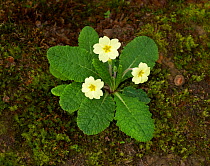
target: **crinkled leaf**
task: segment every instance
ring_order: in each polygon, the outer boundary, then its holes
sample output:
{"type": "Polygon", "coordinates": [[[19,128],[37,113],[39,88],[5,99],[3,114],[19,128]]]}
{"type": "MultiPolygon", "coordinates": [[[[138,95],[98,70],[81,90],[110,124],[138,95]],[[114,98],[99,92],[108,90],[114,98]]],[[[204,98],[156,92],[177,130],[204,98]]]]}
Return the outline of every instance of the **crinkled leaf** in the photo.
{"type": "Polygon", "coordinates": [[[77,47],[63,46],[55,46],[53,47],[52,47],[48,50],[47,55],[50,65],[51,68],[56,71],[62,74],[62,76],[68,79],[69,80],[74,80],[78,82],[83,82],[87,77],[92,76],[95,78],[99,78],[92,64],[92,56],[89,52],[82,48],[77,47]]]}
{"type": "Polygon", "coordinates": [[[93,45],[99,42],[99,38],[98,33],[91,27],[87,26],[85,27],[84,27],[80,33],[78,40],[79,44],[79,48],[80,47],[85,49],[92,54],[93,52],[93,45]]]}
{"type": "Polygon", "coordinates": [[[77,123],[79,127],[84,133],[88,135],[92,135],[97,134],[107,128],[114,117],[115,105],[115,104],[110,95],[104,95],[103,97],[99,99],[95,99],[91,100],[87,98],[84,101],[81,105],[80,109],[78,110],[78,114],[77,123]]]}
{"type": "MultiPolygon", "coordinates": [[[[124,71],[127,69],[131,68],[138,67],[139,63],[141,62],[145,63],[152,69],[154,66],[158,58],[158,48],[155,42],[150,38],[146,36],[139,36],[141,37],[136,37],[136,38],[126,45],[122,51],[122,53],[120,56],[120,65],[122,65],[124,71]]],[[[131,75],[129,71],[128,74],[127,73],[126,78],[133,76],[131,75]]]]}
{"type": "Polygon", "coordinates": [[[150,102],[150,98],[149,98],[144,90],[140,89],[136,89],[132,87],[126,87],[123,89],[123,93],[125,96],[138,98],[138,100],[147,104],[150,102]]]}
{"type": "Polygon", "coordinates": [[[61,74],[63,73],[58,72],[55,68],[54,68],[50,66],[49,69],[52,75],[55,76],[55,77],[65,81],[69,79],[61,74]]]}
{"type": "Polygon", "coordinates": [[[78,110],[82,102],[86,97],[85,97],[83,92],[81,91],[82,87],[82,84],[80,83],[74,82],[70,84],[65,87],[65,89],[64,89],[62,94],[61,94],[59,103],[62,109],[70,113],[74,112],[74,111],[78,110]]]}
{"type": "Polygon", "coordinates": [[[117,120],[117,126],[119,126],[120,130],[139,141],[145,142],[151,140],[153,136],[154,130],[154,122],[152,118],[151,117],[151,113],[149,112],[149,108],[144,102],[140,102],[137,98],[129,97],[126,96],[122,94],[116,93],[115,94],[114,100],[115,98],[117,108],[116,109],[115,119],[117,120]]]}
{"type": "Polygon", "coordinates": [[[67,85],[68,84],[62,84],[64,85],[59,85],[55,87],[52,89],[51,88],[51,93],[56,96],[61,96],[61,94],[62,94],[64,90],[67,85]]]}
{"type": "Polygon", "coordinates": [[[112,80],[108,70],[108,63],[104,63],[102,62],[98,59],[93,59],[93,65],[95,69],[102,79],[103,81],[109,85],[113,84],[112,83],[112,80]]]}

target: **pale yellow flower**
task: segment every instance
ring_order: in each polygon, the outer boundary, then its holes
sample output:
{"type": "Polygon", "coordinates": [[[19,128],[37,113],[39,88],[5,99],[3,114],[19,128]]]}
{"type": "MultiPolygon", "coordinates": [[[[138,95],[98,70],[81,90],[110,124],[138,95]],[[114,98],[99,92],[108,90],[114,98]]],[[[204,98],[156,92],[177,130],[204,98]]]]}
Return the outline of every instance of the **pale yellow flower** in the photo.
{"type": "Polygon", "coordinates": [[[121,45],[121,44],[118,39],[111,39],[111,40],[106,36],[99,38],[99,43],[98,43],[93,46],[94,50],[92,51],[96,54],[99,54],[99,60],[103,62],[106,62],[110,59],[116,59],[117,56],[119,56],[119,52],[117,50],[121,45]]]}
{"type": "Polygon", "coordinates": [[[103,93],[101,89],[104,85],[104,82],[99,79],[95,80],[91,75],[90,77],[85,79],[85,81],[82,85],[82,92],[85,93],[85,96],[91,99],[95,98],[96,99],[100,99],[100,96],[103,96],[103,93]]]}
{"type": "Polygon", "coordinates": [[[141,62],[137,68],[133,68],[131,73],[133,76],[132,81],[136,84],[143,83],[147,81],[148,80],[148,76],[150,73],[150,67],[147,67],[149,66],[145,63],[143,63],[141,62]]]}

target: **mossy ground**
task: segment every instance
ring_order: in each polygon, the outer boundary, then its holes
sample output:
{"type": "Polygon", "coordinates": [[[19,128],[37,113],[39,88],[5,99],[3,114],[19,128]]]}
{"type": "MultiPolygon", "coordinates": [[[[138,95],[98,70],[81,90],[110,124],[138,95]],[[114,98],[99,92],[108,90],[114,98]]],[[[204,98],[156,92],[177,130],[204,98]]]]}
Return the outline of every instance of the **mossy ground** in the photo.
{"type": "Polygon", "coordinates": [[[114,0],[109,2],[105,1],[68,1],[62,0],[54,2],[49,0],[35,1],[20,1],[16,0],[1,2],[0,11],[0,32],[1,36],[0,49],[0,74],[1,78],[0,99],[0,162],[4,165],[138,165],[142,164],[159,165],[165,161],[169,165],[178,165],[182,163],[186,165],[208,165],[210,152],[209,145],[209,101],[210,83],[209,70],[210,42],[209,38],[210,30],[209,22],[210,18],[210,3],[206,1],[178,1],[174,2],[152,1],[146,5],[144,1],[126,1],[114,0]],[[149,81],[141,86],[148,94],[151,99],[150,107],[156,127],[154,138],[146,143],[137,142],[120,131],[114,122],[103,132],[97,135],[91,136],[84,135],[78,128],[76,124],[76,113],[70,116],[60,108],[57,97],[53,96],[49,90],[62,82],[50,75],[46,52],[48,48],[55,45],[77,45],[77,39],[80,31],[85,25],[89,25],[96,29],[99,34],[118,38],[125,45],[136,36],[146,35],[154,39],[158,46],[160,58],[150,76],[149,81]],[[174,83],[176,75],[182,75],[184,79],[174,83]],[[167,159],[158,160],[156,156],[167,156],[167,159]]]}

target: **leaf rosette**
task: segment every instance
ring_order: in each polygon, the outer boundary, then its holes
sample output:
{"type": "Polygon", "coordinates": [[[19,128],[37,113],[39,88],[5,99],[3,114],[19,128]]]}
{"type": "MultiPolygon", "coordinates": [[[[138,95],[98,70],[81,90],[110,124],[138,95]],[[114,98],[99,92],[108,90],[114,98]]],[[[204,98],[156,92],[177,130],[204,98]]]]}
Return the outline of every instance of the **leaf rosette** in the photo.
{"type": "Polygon", "coordinates": [[[87,26],[82,29],[78,39],[79,47],[63,46],[55,46],[50,48],[47,53],[47,57],[50,64],[50,72],[56,77],[64,81],[71,80],[72,84],[67,84],[59,85],[51,90],[54,95],[60,97],[59,103],[62,109],[70,113],[78,111],[77,123],[79,128],[86,134],[89,135],[97,134],[107,128],[112,120],[117,120],[116,124],[120,130],[139,141],[145,142],[152,139],[154,131],[154,121],[151,117],[151,114],[147,105],[150,101],[146,93],[141,89],[136,89],[132,87],[125,87],[119,86],[122,82],[131,77],[133,77],[132,81],[137,84],[146,82],[148,80],[148,76],[158,58],[158,50],[154,41],[146,36],[137,37],[125,46],[120,54],[117,50],[121,45],[118,39],[110,39],[107,37],[99,38],[98,33],[92,28],[87,26]]]}

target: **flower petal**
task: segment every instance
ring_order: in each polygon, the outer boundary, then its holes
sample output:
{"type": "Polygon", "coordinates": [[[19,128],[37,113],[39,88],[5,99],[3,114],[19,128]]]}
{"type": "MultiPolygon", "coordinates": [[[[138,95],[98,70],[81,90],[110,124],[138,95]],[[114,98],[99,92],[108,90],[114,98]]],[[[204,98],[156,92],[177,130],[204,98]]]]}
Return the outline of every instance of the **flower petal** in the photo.
{"type": "Polygon", "coordinates": [[[148,68],[147,64],[145,63],[140,62],[139,67],[139,68],[144,69],[148,68]]]}
{"type": "Polygon", "coordinates": [[[103,94],[102,90],[97,90],[99,91],[95,91],[93,94],[93,97],[96,99],[100,99],[100,96],[103,96],[103,94]]]}
{"type": "Polygon", "coordinates": [[[99,54],[99,60],[103,62],[107,62],[110,59],[115,59],[118,55],[119,57],[119,52],[117,50],[121,45],[121,44],[118,39],[113,39],[111,40],[106,36],[102,37],[99,38],[99,43],[95,44],[94,43],[93,49],[94,47],[93,51],[95,54],[99,54]]]}
{"type": "Polygon", "coordinates": [[[150,67],[148,67],[146,63],[142,63],[142,61],[138,66],[137,68],[133,68],[131,73],[133,76],[132,81],[136,84],[143,83],[147,81],[148,80],[148,76],[150,73],[150,67]]]}
{"type": "Polygon", "coordinates": [[[133,77],[132,80],[132,82],[136,83],[134,84],[139,84],[140,83],[140,79],[137,77],[133,77]]]}
{"type": "Polygon", "coordinates": [[[103,52],[103,48],[102,48],[101,44],[98,43],[94,45],[93,48],[94,48],[93,51],[95,54],[99,54],[103,52]]]}
{"type": "Polygon", "coordinates": [[[83,83],[82,86],[82,92],[84,93],[89,91],[89,88],[87,87],[90,87],[86,85],[88,84],[83,83]]]}
{"type": "Polygon", "coordinates": [[[118,51],[114,49],[114,50],[111,51],[108,56],[109,56],[110,59],[116,59],[116,58],[119,54],[119,52],[118,51]]]}
{"type": "Polygon", "coordinates": [[[103,62],[107,62],[109,60],[109,56],[107,56],[104,52],[103,54],[99,54],[99,60],[103,62]]]}
{"type": "Polygon", "coordinates": [[[94,97],[92,91],[88,91],[90,92],[86,92],[85,95],[87,97],[91,99],[95,98],[94,97]]]}
{"type": "Polygon", "coordinates": [[[118,39],[113,39],[110,41],[110,45],[115,49],[118,49],[121,45],[121,44],[118,39]]]}
{"type": "Polygon", "coordinates": [[[91,76],[85,79],[85,83],[88,84],[92,83],[94,80],[95,79],[91,76]]]}
{"type": "Polygon", "coordinates": [[[95,86],[96,84],[97,89],[99,89],[103,88],[104,84],[104,82],[99,79],[98,78],[95,82],[95,86]]]}
{"type": "Polygon", "coordinates": [[[99,38],[99,44],[104,45],[110,45],[110,39],[106,36],[99,38]]]}
{"type": "Polygon", "coordinates": [[[131,73],[135,78],[136,74],[137,76],[140,70],[139,68],[133,68],[131,73]]]}
{"type": "Polygon", "coordinates": [[[96,99],[100,99],[100,96],[103,96],[103,91],[100,89],[103,88],[104,84],[104,82],[99,79],[95,80],[91,75],[90,77],[86,78],[84,83],[82,85],[82,92],[85,93],[85,96],[91,99],[96,98],[96,99]],[[93,87],[95,88],[92,88],[93,87]]]}
{"type": "Polygon", "coordinates": [[[143,83],[147,81],[148,79],[148,77],[144,75],[141,77],[141,83],[143,83]]]}
{"type": "Polygon", "coordinates": [[[144,73],[147,77],[150,73],[150,67],[146,68],[144,71],[144,73]]]}

